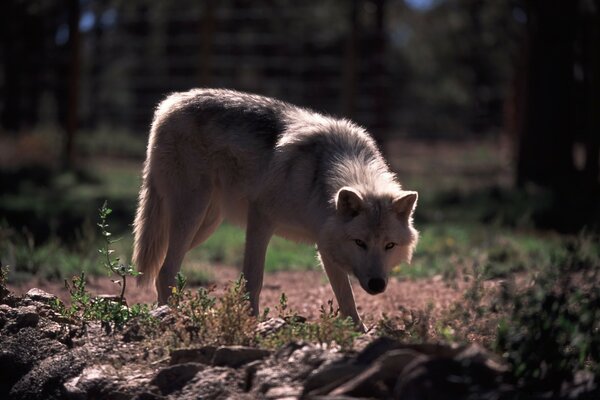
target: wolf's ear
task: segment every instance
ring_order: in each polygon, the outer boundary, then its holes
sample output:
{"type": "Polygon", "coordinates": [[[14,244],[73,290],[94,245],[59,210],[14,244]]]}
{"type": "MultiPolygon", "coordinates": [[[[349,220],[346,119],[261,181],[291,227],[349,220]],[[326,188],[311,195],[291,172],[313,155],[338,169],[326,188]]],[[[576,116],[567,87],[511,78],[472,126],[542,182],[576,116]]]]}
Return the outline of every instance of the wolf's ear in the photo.
{"type": "Polygon", "coordinates": [[[403,191],[400,196],[393,200],[392,206],[397,215],[399,219],[403,220],[408,221],[414,210],[415,209],[418,197],[418,193],[414,191],[403,191]]]}
{"type": "Polygon", "coordinates": [[[363,208],[363,202],[362,198],[359,193],[355,190],[349,187],[344,187],[338,191],[336,198],[336,209],[338,214],[344,216],[350,217],[354,217],[360,213],[363,208]]]}

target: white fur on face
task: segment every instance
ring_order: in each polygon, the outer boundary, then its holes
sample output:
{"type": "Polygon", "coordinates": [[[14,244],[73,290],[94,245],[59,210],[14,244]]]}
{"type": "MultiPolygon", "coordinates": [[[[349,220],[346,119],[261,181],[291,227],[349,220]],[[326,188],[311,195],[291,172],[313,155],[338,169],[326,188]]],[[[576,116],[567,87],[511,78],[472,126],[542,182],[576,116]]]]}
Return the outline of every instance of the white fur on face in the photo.
{"type": "Polygon", "coordinates": [[[388,196],[383,198],[361,199],[362,204],[356,206],[354,197],[350,196],[350,205],[340,202],[340,207],[361,208],[355,216],[345,212],[341,212],[330,218],[320,238],[319,250],[325,257],[333,262],[341,269],[356,276],[364,289],[369,279],[374,278],[380,278],[386,281],[392,268],[397,265],[404,262],[410,262],[413,250],[418,239],[418,233],[412,226],[411,214],[414,207],[414,201],[410,206],[410,210],[403,210],[407,213],[398,213],[392,197],[388,196]],[[393,247],[386,249],[392,243],[393,247]]]}

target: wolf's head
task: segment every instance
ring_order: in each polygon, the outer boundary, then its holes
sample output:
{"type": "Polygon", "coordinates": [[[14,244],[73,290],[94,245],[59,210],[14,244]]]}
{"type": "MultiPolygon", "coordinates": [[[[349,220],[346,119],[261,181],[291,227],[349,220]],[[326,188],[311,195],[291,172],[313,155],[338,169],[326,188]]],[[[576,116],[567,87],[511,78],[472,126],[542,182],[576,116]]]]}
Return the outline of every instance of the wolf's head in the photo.
{"type": "Polygon", "coordinates": [[[414,248],[418,239],[418,232],[412,227],[412,216],[419,195],[413,191],[401,191],[395,194],[380,194],[364,195],[354,188],[344,187],[338,191],[335,200],[335,214],[328,219],[321,233],[318,244],[320,254],[324,262],[329,262],[348,273],[356,276],[364,290],[371,294],[378,294],[385,290],[391,268],[403,262],[410,262],[414,248]]]}

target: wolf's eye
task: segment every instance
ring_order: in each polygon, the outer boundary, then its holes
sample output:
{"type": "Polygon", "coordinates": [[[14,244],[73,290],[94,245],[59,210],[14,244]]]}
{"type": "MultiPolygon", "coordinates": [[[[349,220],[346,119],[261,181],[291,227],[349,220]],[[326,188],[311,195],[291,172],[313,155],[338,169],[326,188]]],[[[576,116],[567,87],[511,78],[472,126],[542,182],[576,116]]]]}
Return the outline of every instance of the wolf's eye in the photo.
{"type": "Polygon", "coordinates": [[[359,239],[355,239],[355,241],[356,245],[364,249],[366,249],[366,243],[359,239]]]}
{"type": "Polygon", "coordinates": [[[385,250],[389,250],[393,248],[394,246],[395,248],[396,243],[390,242],[385,245],[385,250]]]}

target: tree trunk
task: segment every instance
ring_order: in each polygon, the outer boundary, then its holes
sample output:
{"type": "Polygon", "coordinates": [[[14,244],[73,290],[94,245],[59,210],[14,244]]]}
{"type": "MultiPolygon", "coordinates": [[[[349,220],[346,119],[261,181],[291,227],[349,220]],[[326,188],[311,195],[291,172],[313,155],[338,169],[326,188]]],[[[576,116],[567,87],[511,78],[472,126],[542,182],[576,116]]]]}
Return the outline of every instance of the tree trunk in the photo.
{"type": "Polygon", "coordinates": [[[527,45],[528,50],[524,83],[525,113],[518,134],[517,163],[517,183],[521,185],[531,182],[545,186],[550,186],[571,180],[574,171],[572,157],[574,130],[571,106],[573,83],[573,49],[576,2],[566,2],[558,0],[530,0],[528,4],[527,45]]]}

